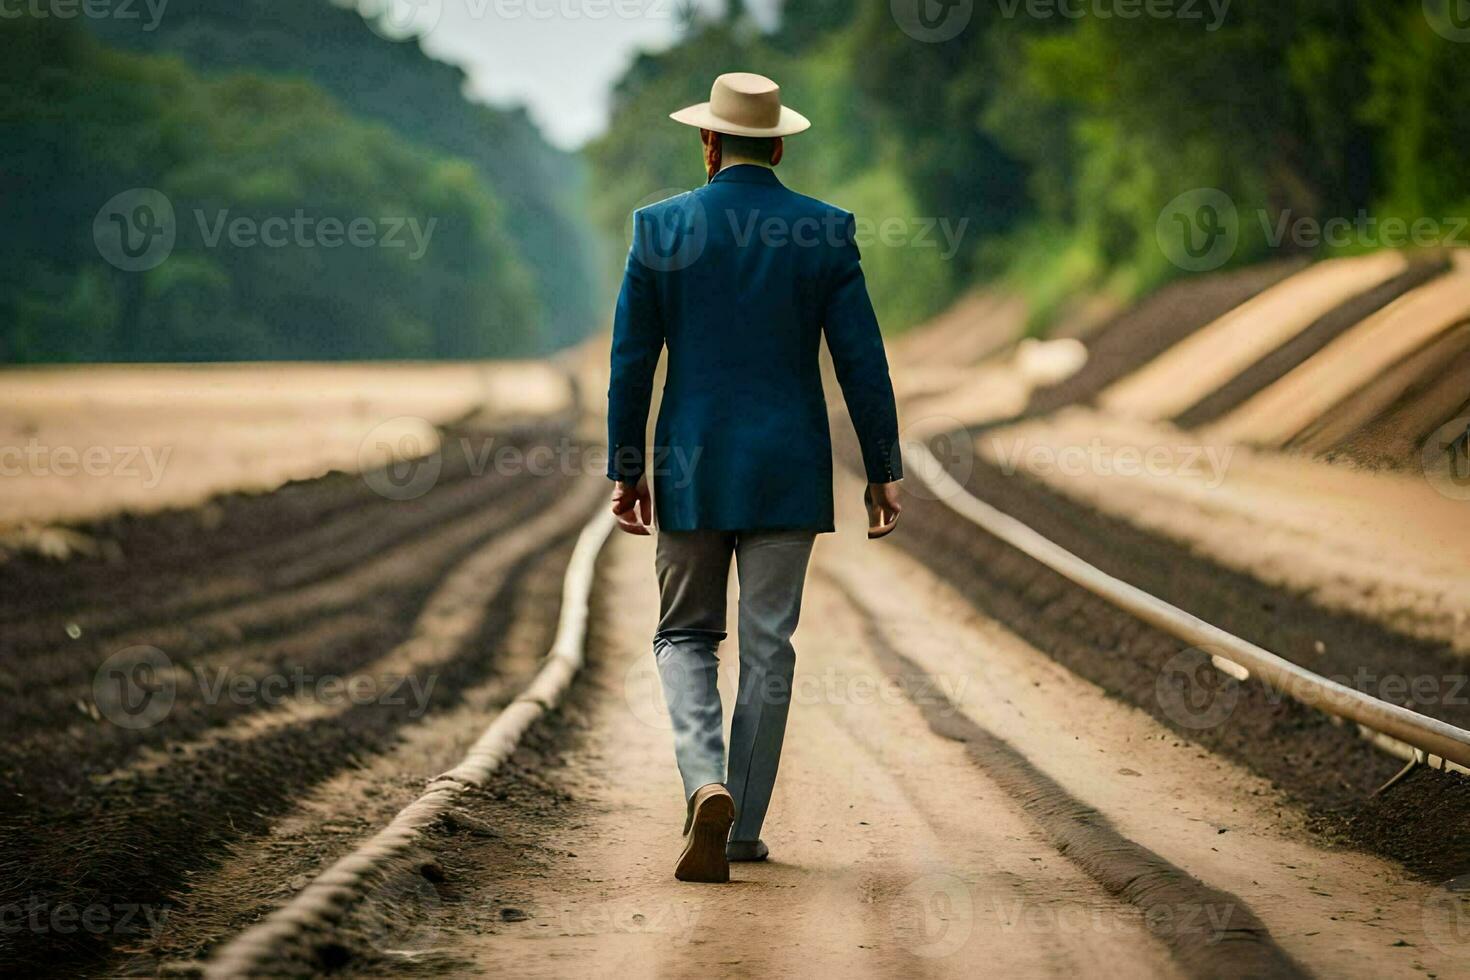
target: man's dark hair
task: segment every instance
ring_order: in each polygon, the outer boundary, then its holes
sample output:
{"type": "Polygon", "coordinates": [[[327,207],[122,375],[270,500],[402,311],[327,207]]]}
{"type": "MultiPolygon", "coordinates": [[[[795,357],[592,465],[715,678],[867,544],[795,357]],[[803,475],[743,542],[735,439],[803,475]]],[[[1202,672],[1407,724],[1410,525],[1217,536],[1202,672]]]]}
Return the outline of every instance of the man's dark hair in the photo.
{"type": "Polygon", "coordinates": [[[762,161],[770,161],[775,149],[776,137],[751,137],[725,134],[721,134],[721,143],[725,156],[762,161]]]}

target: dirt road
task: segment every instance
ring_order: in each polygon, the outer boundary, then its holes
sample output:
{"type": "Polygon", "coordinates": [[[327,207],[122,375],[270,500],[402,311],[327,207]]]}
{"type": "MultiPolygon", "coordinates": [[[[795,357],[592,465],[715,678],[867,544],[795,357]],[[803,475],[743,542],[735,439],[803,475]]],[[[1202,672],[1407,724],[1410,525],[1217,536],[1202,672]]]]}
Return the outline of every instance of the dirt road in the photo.
{"type": "MultiPolygon", "coordinates": [[[[1378,794],[1400,765],[1346,727],[1258,683],[1223,679],[1210,661],[965,520],[912,479],[899,535],[866,543],[856,477],[838,467],[838,535],[821,538],[808,582],[787,750],[766,830],[772,861],[738,866],[728,888],[674,882],[683,805],[650,644],[656,609],[650,542],[614,534],[593,575],[586,666],[565,703],[522,693],[560,632],[563,592],[574,540],[607,491],[587,454],[600,426],[586,407],[463,416],[483,386],[471,372],[418,420],[435,452],[403,465],[341,449],[368,409],[341,397],[329,432],[299,432],[291,405],[271,415],[299,438],[249,493],[213,494],[216,456],[174,471],[177,510],[111,516],[65,531],[67,562],[0,541],[0,974],[193,976],[263,918],[292,922],[278,972],[347,975],[721,975],[1454,976],[1470,961],[1470,782],[1423,766],[1378,794]],[[547,711],[487,785],[468,785],[388,861],[343,884],[331,877],[515,704],[547,711]],[[338,904],[314,918],[296,914],[323,881],[338,904]],[[284,483],[338,464],[361,470],[284,483]]],[[[1401,532],[1400,511],[1453,525],[1452,501],[1363,495],[1321,463],[1310,491],[1282,492],[1306,463],[1253,457],[1193,536],[1174,533],[1191,486],[1179,479],[1153,494],[1098,478],[1091,497],[958,438],[960,484],[1097,567],[1316,672],[1364,677],[1362,689],[1392,701],[1398,679],[1438,680],[1418,710],[1464,725],[1460,547],[1401,532]],[[1322,546],[1303,557],[1300,534],[1313,527],[1322,546]],[[1354,504],[1319,513],[1308,505],[1345,496],[1354,504]]],[[[1099,327],[1079,361],[1075,344],[1021,346],[994,357],[984,336],[950,358],[951,341],[916,338],[899,373],[907,420],[989,423],[970,434],[1054,449],[1113,433],[1116,445],[1173,444],[1161,423],[1120,420],[1081,408],[1198,329],[1206,362],[1215,336],[1280,319],[1298,290],[1284,266],[1238,272],[1169,290],[1099,327]]],[[[1268,384],[1374,310],[1420,287],[1426,272],[1391,264],[1380,282],[1330,310],[1296,310],[1287,342],[1243,373],[1268,384]]],[[[605,353],[557,367],[561,395],[603,390],[605,353]]],[[[1236,377],[1187,411],[1221,414],[1250,397],[1236,377]]],[[[111,408],[92,403],[59,419],[80,435],[113,418],[111,408]]],[[[953,331],[1017,310],[978,298],[953,331]]],[[[237,397],[206,387],[178,417],[237,397]]],[[[738,658],[733,633],[721,676],[730,703],[738,658]]],[[[855,459],[847,420],[835,417],[839,459],[855,459]]],[[[1423,398],[1444,401],[1442,372],[1423,398]]],[[[1138,398],[1173,391],[1139,381],[1138,398]]]]}
{"type": "MultiPolygon", "coordinates": [[[[898,550],[840,533],[819,543],[798,641],[798,678],[782,770],[766,831],[772,861],[735,867],[730,887],[683,885],[670,876],[683,812],[668,730],[648,643],[656,609],[649,543],[616,535],[602,563],[590,672],[566,732],[538,750],[537,785],[483,800],[474,813],[497,833],[488,840],[460,839],[446,849],[447,890],[406,943],[384,942],[363,973],[412,959],[427,967],[519,976],[719,975],[822,976],[964,975],[1235,976],[1450,974],[1464,948],[1432,916],[1434,892],[1384,861],[1304,844],[1303,817],[1265,782],[1199,750],[1059,666],[995,623],[978,617],[962,598],[898,550]]],[[[728,650],[721,676],[732,697],[736,650],[728,650]]]]}

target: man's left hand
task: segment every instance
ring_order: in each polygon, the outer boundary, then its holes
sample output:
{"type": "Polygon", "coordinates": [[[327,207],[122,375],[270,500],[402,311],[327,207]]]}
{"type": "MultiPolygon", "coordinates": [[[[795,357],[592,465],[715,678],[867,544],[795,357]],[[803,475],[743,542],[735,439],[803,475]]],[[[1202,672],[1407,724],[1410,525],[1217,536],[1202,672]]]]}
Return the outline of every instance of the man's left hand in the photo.
{"type": "Polygon", "coordinates": [[[865,488],[864,501],[868,516],[868,539],[876,539],[886,536],[894,530],[902,510],[899,491],[901,480],[887,483],[872,483],[865,488]]]}
{"type": "Polygon", "coordinates": [[[646,477],[641,478],[636,485],[626,483],[619,481],[614,484],[611,501],[611,508],[620,529],[627,533],[640,536],[650,536],[653,522],[651,495],[646,477]]]}

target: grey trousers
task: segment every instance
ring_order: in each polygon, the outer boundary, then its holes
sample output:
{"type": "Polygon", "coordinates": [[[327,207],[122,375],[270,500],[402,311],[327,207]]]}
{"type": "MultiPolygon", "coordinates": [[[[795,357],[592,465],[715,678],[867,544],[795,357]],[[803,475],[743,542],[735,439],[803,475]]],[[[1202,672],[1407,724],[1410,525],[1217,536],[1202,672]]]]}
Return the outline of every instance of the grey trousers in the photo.
{"type": "Polygon", "coordinates": [[[654,640],[654,652],[673,728],[675,752],[687,799],[704,784],[725,783],[734,799],[737,814],[730,839],[744,842],[758,839],[776,777],[792,689],[795,655],[790,639],[797,626],[806,571],[815,536],[814,531],[726,532],[705,531],[659,532],[656,565],[661,597],[660,621],[654,640]],[[717,684],[717,646],[726,636],[727,581],[732,555],[736,561],[739,589],[738,628],[740,663],[737,703],[733,712],[727,770],[723,734],[723,711],[717,684]]]}

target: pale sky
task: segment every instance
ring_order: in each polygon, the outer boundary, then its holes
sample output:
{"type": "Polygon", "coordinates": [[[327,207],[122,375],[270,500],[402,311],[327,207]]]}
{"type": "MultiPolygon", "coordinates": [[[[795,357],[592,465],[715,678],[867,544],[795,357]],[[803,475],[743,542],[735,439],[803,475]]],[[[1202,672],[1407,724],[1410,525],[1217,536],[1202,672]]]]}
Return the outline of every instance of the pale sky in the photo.
{"type": "MultiPolygon", "coordinates": [[[[676,37],[680,0],[356,0],[362,10],[387,8],[395,29],[412,24],[404,33],[422,33],[424,48],[431,56],[463,66],[470,78],[470,96],[497,104],[524,103],[551,143],[573,150],[606,128],[611,88],[639,51],[665,49],[676,37]]],[[[747,5],[764,23],[772,21],[780,0],[755,0],[747,5]]],[[[698,0],[699,6],[710,11],[722,11],[725,0],[698,0]]]]}

